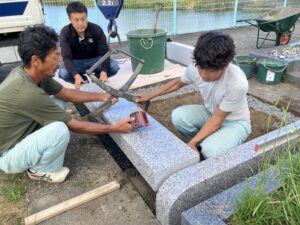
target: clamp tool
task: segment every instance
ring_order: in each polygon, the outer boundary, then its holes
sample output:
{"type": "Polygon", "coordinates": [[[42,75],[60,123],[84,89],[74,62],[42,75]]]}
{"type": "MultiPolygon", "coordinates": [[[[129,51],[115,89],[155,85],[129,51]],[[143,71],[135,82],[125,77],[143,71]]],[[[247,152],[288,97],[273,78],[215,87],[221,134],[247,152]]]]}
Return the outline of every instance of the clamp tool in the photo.
{"type": "MultiPolygon", "coordinates": [[[[143,66],[144,62],[144,61],[137,58],[123,51],[115,49],[110,49],[106,54],[93,65],[90,69],[86,71],[86,74],[95,84],[108,93],[112,96],[106,101],[96,110],[88,115],[95,118],[95,117],[100,114],[105,110],[112,105],[112,99],[121,97],[136,103],[138,99],[138,97],[128,92],[129,87],[130,87],[137,77],[143,66]],[[119,90],[113,88],[107,85],[96,77],[93,72],[97,67],[113,54],[119,54],[117,53],[122,53],[138,61],[138,65],[129,79],[119,90]]],[[[150,104],[150,101],[146,101],[148,102],[144,102],[144,107],[145,111],[147,111],[150,104]]]]}

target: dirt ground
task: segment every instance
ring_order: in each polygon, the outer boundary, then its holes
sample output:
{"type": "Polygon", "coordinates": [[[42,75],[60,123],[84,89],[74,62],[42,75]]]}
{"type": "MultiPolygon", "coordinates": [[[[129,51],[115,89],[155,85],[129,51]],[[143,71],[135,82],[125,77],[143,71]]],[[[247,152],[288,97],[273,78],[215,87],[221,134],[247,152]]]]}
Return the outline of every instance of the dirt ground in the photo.
{"type": "MultiPolygon", "coordinates": [[[[148,112],[151,115],[158,121],[166,127],[178,137],[187,143],[187,139],[177,132],[172,124],[171,119],[171,112],[176,108],[183,105],[194,104],[201,104],[203,101],[201,97],[198,92],[194,92],[187,94],[168,99],[151,102],[148,112]]],[[[274,126],[274,124],[279,122],[280,120],[274,116],[272,117],[265,113],[254,109],[250,107],[251,118],[252,132],[248,139],[251,140],[264,134],[268,131],[268,132],[276,129],[274,126]]]]}

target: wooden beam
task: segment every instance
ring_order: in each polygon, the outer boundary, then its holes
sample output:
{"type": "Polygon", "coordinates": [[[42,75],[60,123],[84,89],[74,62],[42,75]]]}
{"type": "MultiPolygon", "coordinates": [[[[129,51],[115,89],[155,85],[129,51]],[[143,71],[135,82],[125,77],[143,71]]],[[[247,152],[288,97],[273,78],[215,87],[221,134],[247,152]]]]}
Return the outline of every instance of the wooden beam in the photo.
{"type": "Polygon", "coordinates": [[[37,224],[50,218],[76,207],[89,201],[109,193],[120,188],[120,184],[115,181],[114,181],[95,189],[73,198],[65,201],[40,212],[34,214],[25,218],[25,225],[32,225],[37,224]]]}

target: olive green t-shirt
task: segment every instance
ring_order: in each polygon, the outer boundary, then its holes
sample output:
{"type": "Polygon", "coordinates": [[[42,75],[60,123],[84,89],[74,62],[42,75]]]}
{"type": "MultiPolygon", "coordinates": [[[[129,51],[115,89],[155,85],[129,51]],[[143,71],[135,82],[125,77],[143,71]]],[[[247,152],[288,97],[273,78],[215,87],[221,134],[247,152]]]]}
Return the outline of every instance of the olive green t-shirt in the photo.
{"type": "Polygon", "coordinates": [[[33,81],[31,77],[27,75],[22,67],[17,67],[11,71],[7,78],[0,84],[0,154],[10,149],[27,136],[36,130],[54,121],[61,121],[66,123],[71,120],[71,116],[51,100],[50,95],[55,95],[62,89],[61,85],[50,77],[44,78],[37,86],[33,81]]]}

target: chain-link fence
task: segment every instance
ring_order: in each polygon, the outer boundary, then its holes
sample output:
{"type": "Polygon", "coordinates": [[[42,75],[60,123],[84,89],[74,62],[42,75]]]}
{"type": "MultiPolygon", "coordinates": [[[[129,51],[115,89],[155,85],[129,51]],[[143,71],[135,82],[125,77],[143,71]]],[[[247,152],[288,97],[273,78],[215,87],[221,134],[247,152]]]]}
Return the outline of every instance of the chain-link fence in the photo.
{"type": "MultiPolygon", "coordinates": [[[[153,28],[156,11],[155,7],[156,3],[161,3],[163,7],[159,15],[158,24],[158,28],[167,30],[169,35],[173,35],[203,31],[227,28],[247,25],[244,23],[237,23],[238,20],[262,17],[266,12],[285,7],[300,8],[300,0],[164,0],[124,0],[124,5],[117,20],[118,30],[122,40],[126,40],[126,32],[136,29],[153,28]]],[[[43,0],[46,24],[54,28],[59,32],[62,27],[69,23],[67,15],[65,10],[66,6],[71,0],[43,0]]],[[[88,8],[88,13],[89,21],[93,22],[99,25],[106,31],[106,27],[108,23],[96,5],[94,0],[81,0],[88,8]]]]}

